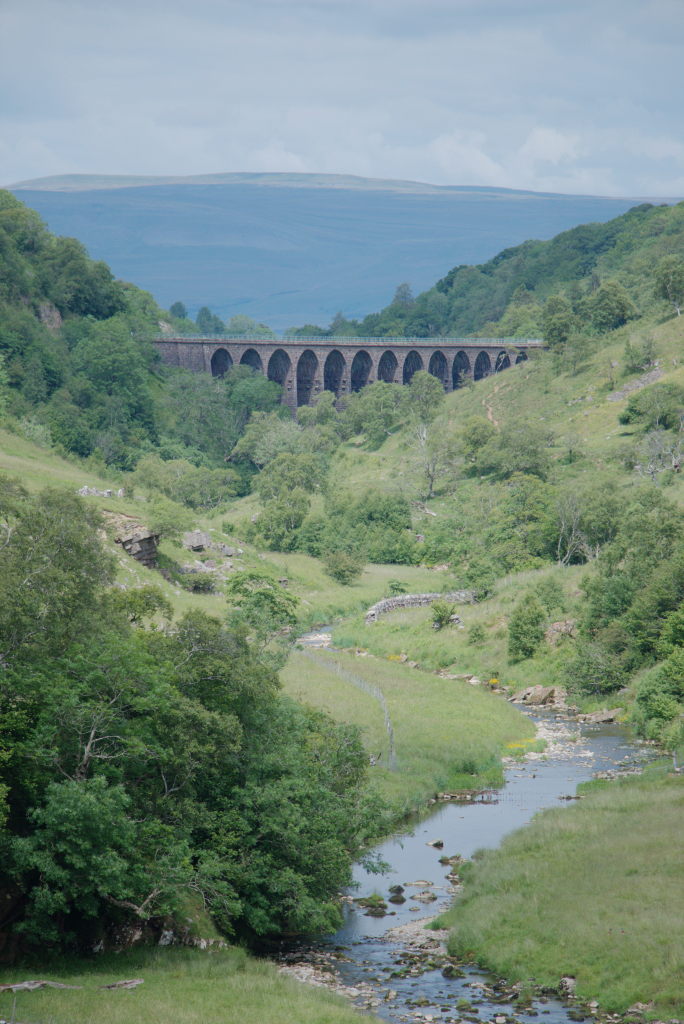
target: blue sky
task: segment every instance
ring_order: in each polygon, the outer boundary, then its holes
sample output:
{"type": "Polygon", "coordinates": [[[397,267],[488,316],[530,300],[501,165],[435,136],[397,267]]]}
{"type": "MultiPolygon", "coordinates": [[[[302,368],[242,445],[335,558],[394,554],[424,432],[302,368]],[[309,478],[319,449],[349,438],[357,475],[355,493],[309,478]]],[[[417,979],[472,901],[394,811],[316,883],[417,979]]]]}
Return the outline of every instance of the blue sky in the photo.
{"type": "Polygon", "coordinates": [[[0,2],[0,183],[4,184],[57,173],[186,174],[233,171],[323,172],[418,180],[451,185],[492,185],[571,193],[677,198],[684,195],[684,0],[319,0],[4,0],[0,2]]]}

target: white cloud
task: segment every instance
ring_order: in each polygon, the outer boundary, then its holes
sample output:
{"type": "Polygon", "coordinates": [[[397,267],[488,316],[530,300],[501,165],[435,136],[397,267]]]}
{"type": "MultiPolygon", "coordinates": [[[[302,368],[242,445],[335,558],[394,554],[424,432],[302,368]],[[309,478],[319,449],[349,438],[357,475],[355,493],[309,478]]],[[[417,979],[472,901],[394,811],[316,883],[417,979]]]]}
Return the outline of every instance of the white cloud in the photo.
{"type": "Polygon", "coordinates": [[[222,170],[308,170],[420,179],[447,184],[493,184],[536,189],[627,194],[678,194],[684,156],[678,128],[684,7],[679,0],[635,0],[578,0],[571,6],[542,0],[202,0],[124,0],[106,5],[84,0],[4,0],[0,9],[0,90],[8,99],[0,116],[0,153],[4,181],[70,171],[110,173],[197,173],[222,170]]]}

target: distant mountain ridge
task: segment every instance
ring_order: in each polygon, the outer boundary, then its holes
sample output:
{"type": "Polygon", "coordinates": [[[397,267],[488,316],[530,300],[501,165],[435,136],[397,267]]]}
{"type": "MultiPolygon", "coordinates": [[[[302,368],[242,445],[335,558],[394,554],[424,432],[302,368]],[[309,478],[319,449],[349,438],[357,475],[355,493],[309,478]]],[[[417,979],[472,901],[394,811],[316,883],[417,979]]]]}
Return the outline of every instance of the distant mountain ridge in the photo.
{"type": "Polygon", "coordinates": [[[531,238],[545,239],[580,223],[613,219],[641,199],[559,195],[488,187],[440,186],[417,182],[356,177],[351,175],[230,173],[183,177],[64,175],[19,182],[10,189],[29,206],[37,210],[55,233],[77,237],[95,258],[105,260],[118,276],[149,290],[163,307],[181,299],[193,314],[204,304],[225,319],[236,313],[245,313],[278,329],[310,322],[325,324],[339,311],[356,318],[387,304],[399,282],[408,281],[416,292],[425,289],[455,265],[483,263],[501,250],[531,238]]]}
{"type": "MultiPolygon", "coordinates": [[[[190,175],[125,175],[75,174],[55,175],[26,180],[2,186],[8,190],[51,191],[82,191],[167,185],[228,185],[247,184],[259,186],[297,188],[337,188],[364,191],[387,191],[420,194],[469,193],[571,198],[571,195],[491,186],[463,186],[439,185],[426,182],[400,179],[371,178],[346,174],[267,172],[222,172],[212,174],[190,175]]],[[[591,198],[624,199],[632,204],[647,201],[654,201],[652,197],[608,197],[598,196],[591,198]]],[[[660,202],[674,202],[673,198],[661,199],[660,202]]]]}

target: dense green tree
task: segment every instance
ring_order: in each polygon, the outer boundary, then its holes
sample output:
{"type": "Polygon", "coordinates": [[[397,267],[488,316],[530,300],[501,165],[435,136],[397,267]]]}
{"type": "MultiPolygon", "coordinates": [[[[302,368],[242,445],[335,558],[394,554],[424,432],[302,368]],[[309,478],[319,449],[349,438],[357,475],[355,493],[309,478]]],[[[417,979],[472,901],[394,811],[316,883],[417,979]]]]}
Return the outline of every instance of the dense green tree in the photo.
{"type": "Polygon", "coordinates": [[[179,502],[192,508],[207,510],[219,508],[241,492],[241,483],[238,475],[233,468],[214,469],[204,466],[198,468],[185,459],[163,460],[153,453],[143,457],[138,463],[132,477],[133,485],[148,492],[157,491],[174,501],[179,502]]]}
{"type": "Polygon", "coordinates": [[[594,696],[602,696],[620,688],[625,682],[625,672],[619,656],[605,644],[600,641],[581,638],[576,645],[574,651],[566,660],[563,667],[563,673],[566,684],[571,691],[594,696]]]}
{"type": "Polygon", "coordinates": [[[592,321],[599,332],[603,333],[617,328],[638,316],[636,307],[624,287],[618,281],[610,280],[602,283],[591,299],[590,306],[592,321]]]}
{"type": "Polygon", "coordinates": [[[419,425],[426,426],[433,422],[440,412],[444,404],[445,394],[442,382],[428,372],[421,370],[414,374],[408,387],[408,395],[407,402],[409,411],[419,425]]]}
{"type": "Polygon", "coordinates": [[[680,428],[684,414],[684,387],[674,383],[655,383],[638,392],[630,397],[626,407],[618,418],[624,424],[639,422],[643,424],[645,430],[668,430],[680,428]]]}
{"type": "Polygon", "coordinates": [[[629,373],[641,373],[646,370],[654,364],[656,354],[654,340],[651,334],[641,338],[634,344],[630,338],[625,344],[624,360],[625,370],[629,373]]]}
{"type": "Polygon", "coordinates": [[[673,253],[662,258],[656,267],[655,278],[655,294],[669,302],[679,317],[684,301],[684,259],[680,256],[673,253]]]}
{"type": "Polygon", "coordinates": [[[324,563],[327,573],[337,582],[346,586],[352,585],[360,577],[364,567],[364,559],[361,552],[340,549],[331,551],[324,555],[324,563]]]}
{"type": "Polygon", "coordinates": [[[481,473],[494,473],[505,478],[515,473],[533,474],[544,480],[549,472],[551,462],[548,431],[530,423],[515,422],[504,424],[477,453],[475,467],[481,473]]]}
{"type": "Polygon", "coordinates": [[[263,659],[270,652],[267,663],[279,668],[289,642],[289,630],[295,624],[298,601],[277,580],[266,574],[250,570],[242,570],[231,575],[225,591],[231,613],[231,621],[235,624],[242,625],[248,630],[253,643],[263,659]]]}
{"type": "Polygon", "coordinates": [[[465,421],[460,433],[460,445],[466,465],[472,466],[476,464],[481,450],[496,436],[496,427],[486,418],[478,416],[472,416],[465,421]]]}
{"type": "Polygon", "coordinates": [[[336,927],[340,917],[336,893],[350,881],[350,863],[373,831],[372,814],[362,795],[366,759],[357,732],[284,699],[262,648],[294,621],[294,599],[275,581],[254,573],[233,574],[229,588],[233,608],[226,623],[196,611],[162,629],[148,624],[170,609],[152,595],[107,593],[112,567],[100,546],[95,519],[76,497],[49,491],[33,497],[5,479],[0,485],[0,587],[0,795],[6,802],[0,817],[0,888],[16,895],[8,928],[46,949],[86,948],[124,924],[182,912],[189,896],[200,899],[226,934],[271,935],[336,927]],[[246,641],[245,632],[255,637],[255,648],[246,641]]]}
{"type": "Polygon", "coordinates": [[[212,313],[208,307],[202,306],[197,313],[196,320],[197,327],[200,332],[208,335],[225,333],[225,325],[219,317],[212,313]]]}
{"type": "Polygon", "coordinates": [[[165,373],[165,390],[157,399],[159,429],[161,436],[159,444],[165,457],[176,453],[194,462],[201,461],[213,466],[222,466],[242,434],[251,415],[280,408],[280,387],[245,367],[233,367],[222,380],[184,370],[171,370],[165,373]],[[182,442],[182,448],[173,445],[176,440],[182,442]]]}
{"type": "Polygon", "coordinates": [[[367,386],[347,399],[343,414],[343,418],[351,433],[364,433],[372,446],[379,446],[401,422],[406,403],[406,390],[400,385],[377,381],[367,386]]]}
{"type": "Polygon", "coordinates": [[[231,452],[231,461],[245,459],[261,469],[282,453],[298,454],[306,450],[302,427],[295,421],[280,412],[256,412],[252,415],[242,437],[231,452]]]}
{"type": "Polygon", "coordinates": [[[244,314],[235,314],[227,322],[225,326],[225,333],[232,337],[253,337],[275,339],[276,335],[267,325],[263,324],[244,314]]]}
{"type": "Polygon", "coordinates": [[[544,339],[551,348],[558,349],[565,345],[577,325],[577,321],[570,304],[563,295],[552,295],[547,299],[542,312],[542,326],[544,339]]]}
{"type": "Polygon", "coordinates": [[[508,627],[508,648],[510,660],[517,661],[531,657],[536,651],[542,641],[544,633],[545,613],[534,594],[528,594],[517,604],[510,617],[508,627]]]}
{"type": "Polygon", "coordinates": [[[320,459],[310,453],[295,454],[283,452],[266,465],[257,478],[256,489],[262,501],[284,497],[297,487],[307,493],[312,493],[319,488],[323,475],[320,459]]]}
{"type": "Polygon", "coordinates": [[[96,511],[84,507],[74,495],[58,490],[47,490],[37,497],[31,496],[6,478],[0,476],[0,535],[3,599],[0,603],[0,664],[9,665],[19,653],[36,649],[47,652],[61,649],[93,605],[98,589],[111,580],[112,562],[103,552],[94,531],[99,524],[96,511]]]}
{"type": "Polygon", "coordinates": [[[275,550],[286,551],[294,549],[298,542],[297,532],[310,510],[311,502],[308,493],[300,487],[294,487],[291,491],[283,492],[266,502],[256,521],[256,531],[269,547],[275,550]]]}
{"type": "Polygon", "coordinates": [[[415,303],[415,299],[412,292],[411,285],[407,282],[403,282],[397,286],[391,305],[405,309],[410,309],[415,303]]]}

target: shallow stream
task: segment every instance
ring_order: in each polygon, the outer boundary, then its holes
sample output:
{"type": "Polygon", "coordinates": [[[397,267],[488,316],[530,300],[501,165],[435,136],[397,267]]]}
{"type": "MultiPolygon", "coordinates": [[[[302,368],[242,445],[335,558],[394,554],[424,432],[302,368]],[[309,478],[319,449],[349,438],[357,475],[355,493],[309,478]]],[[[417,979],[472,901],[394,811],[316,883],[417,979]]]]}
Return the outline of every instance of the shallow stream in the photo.
{"type": "Polygon", "coordinates": [[[547,744],[547,752],[507,766],[503,788],[469,802],[439,802],[411,831],[386,840],[375,849],[390,866],[388,874],[374,876],[357,864],[345,907],[343,928],[312,946],[302,945],[284,952],[281,961],[294,976],[316,983],[329,978],[332,987],[345,992],[357,1006],[388,1021],[480,1021],[494,1024],[529,1023],[541,1015],[552,1024],[567,1024],[578,1019],[578,1013],[554,998],[535,1000],[525,1010],[511,1003],[511,990],[482,971],[460,965],[463,977],[446,977],[442,934],[424,930],[420,922],[435,916],[451,904],[457,889],[446,875],[455,868],[440,864],[440,856],[470,858],[477,849],[496,847],[506,834],[524,825],[538,811],[574,798],[577,785],[594,777],[638,770],[651,755],[650,749],[627,738],[620,726],[579,724],[571,716],[551,711],[531,714],[547,744]],[[388,905],[389,913],[383,917],[370,916],[352,900],[378,893],[388,900],[391,886],[403,886],[405,903],[388,905]],[[433,894],[437,899],[415,900],[416,894],[433,894]],[[444,845],[437,847],[428,844],[436,840],[444,845]]]}

